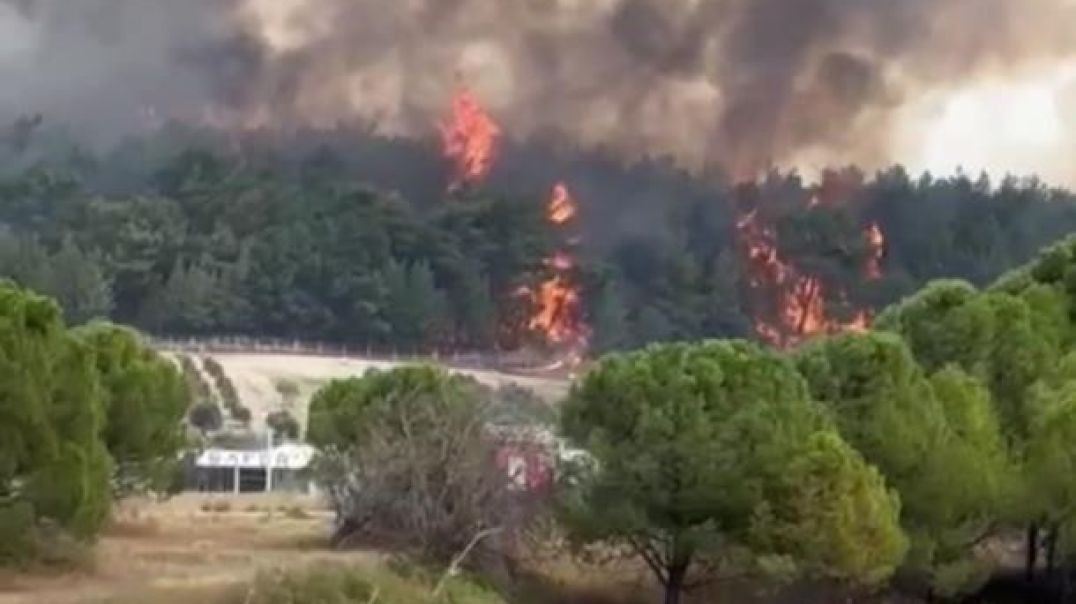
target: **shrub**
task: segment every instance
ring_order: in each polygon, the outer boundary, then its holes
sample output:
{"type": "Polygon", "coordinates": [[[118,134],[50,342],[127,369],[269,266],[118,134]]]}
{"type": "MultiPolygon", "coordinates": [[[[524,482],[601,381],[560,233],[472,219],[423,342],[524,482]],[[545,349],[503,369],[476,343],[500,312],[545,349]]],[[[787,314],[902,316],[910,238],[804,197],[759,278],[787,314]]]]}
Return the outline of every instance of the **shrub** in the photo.
{"type": "Polygon", "coordinates": [[[310,515],[301,507],[296,505],[294,506],[288,507],[283,510],[286,518],[296,520],[305,520],[310,518],[310,515]]]}
{"type": "Polygon", "coordinates": [[[209,384],[204,380],[202,375],[190,357],[186,355],[179,355],[178,359],[191,399],[197,402],[213,402],[213,396],[209,384]]]}
{"type": "Polygon", "coordinates": [[[496,446],[485,430],[492,410],[487,391],[472,380],[429,367],[408,367],[386,372],[370,372],[363,378],[331,383],[313,398],[308,440],[327,451],[315,469],[337,514],[339,525],[335,543],[357,536],[390,541],[415,548],[434,559],[447,559],[466,548],[473,538],[485,530],[515,522],[506,474],[495,467],[496,446]]]}
{"type": "Polygon", "coordinates": [[[382,568],[358,570],[340,566],[331,566],[294,572],[273,571],[260,573],[247,592],[237,597],[233,604],[365,604],[369,602],[382,604],[504,604],[504,600],[495,593],[462,577],[450,577],[435,596],[437,582],[433,574],[401,574],[382,568]]]}
{"type": "Polygon", "coordinates": [[[245,425],[249,424],[252,419],[252,414],[248,407],[243,406],[233,407],[231,411],[233,419],[245,425]]]}
{"type": "Polygon", "coordinates": [[[267,420],[268,427],[273,430],[275,438],[280,439],[296,440],[299,438],[300,428],[298,421],[287,411],[282,410],[270,414],[267,420]]]}
{"type": "Polygon", "coordinates": [[[299,386],[295,381],[288,379],[278,379],[275,384],[276,389],[285,404],[290,404],[299,396],[300,392],[299,386]]]}
{"type": "Polygon", "coordinates": [[[220,363],[211,357],[203,359],[203,366],[205,370],[213,379],[223,404],[233,419],[245,424],[250,423],[250,411],[243,407],[234,384],[226,374],[220,363]]]}
{"type": "Polygon", "coordinates": [[[204,434],[214,431],[219,430],[223,424],[223,415],[221,409],[216,403],[210,401],[206,401],[197,404],[192,407],[188,414],[188,422],[204,434]]]}

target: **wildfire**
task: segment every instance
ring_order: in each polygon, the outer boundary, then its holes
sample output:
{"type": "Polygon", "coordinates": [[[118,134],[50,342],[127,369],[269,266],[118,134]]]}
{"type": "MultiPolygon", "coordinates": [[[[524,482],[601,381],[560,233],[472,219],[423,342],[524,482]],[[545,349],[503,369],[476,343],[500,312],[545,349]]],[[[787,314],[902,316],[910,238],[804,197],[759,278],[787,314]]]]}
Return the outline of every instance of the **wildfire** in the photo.
{"type": "MultiPolygon", "coordinates": [[[[582,319],[582,302],[579,288],[573,281],[572,273],[576,261],[569,251],[560,250],[544,262],[553,275],[534,290],[524,290],[531,298],[537,310],[528,323],[528,328],[543,334],[547,341],[556,345],[568,345],[572,350],[572,358],[581,358],[587,343],[589,331],[582,319]]],[[[575,202],[564,183],[556,183],[548,207],[547,216],[551,223],[558,226],[566,226],[578,214],[575,202]]]]}
{"type": "MultiPolygon", "coordinates": [[[[756,210],[745,215],[737,224],[737,230],[744,245],[748,262],[748,284],[755,295],[773,297],[776,307],[773,313],[757,313],[754,320],[756,333],[765,341],[779,348],[791,347],[813,336],[844,331],[863,331],[869,328],[872,318],[868,310],[859,310],[849,322],[843,322],[828,315],[827,291],[821,278],[804,273],[794,265],[781,259],[778,249],[776,233],[772,228],[761,224],[756,210]]],[[[881,260],[884,255],[884,234],[876,223],[866,230],[871,253],[868,259],[868,278],[881,278],[881,260]]],[[[843,292],[839,292],[837,298],[844,298],[843,292]]]]}
{"type": "Polygon", "coordinates": [[[444,156],[453,164],[453,179],[450,185],[450,190],[465,185],[475,185],[485,180],[489,174],[495,161],[496,149],[501,133],[500,128],[469,90],[462,90],[453,98],[450,118],[440,127],[444,156]]]}
{"type": "Polygon", "coordinates": [[[550,221],[557,225],[562,225],[567,223],[575,217],[577,212],[577,208],[565,184],[559,181],[554,187],[552,197],[550,203],[548,216],[550,221]]]}
{"type": "Polygon", "coordinates": [[[577,290],[564,275],[557,274],[540,285],[535,295],[538,310],[529,322],[529,327],[544,334],[548,341],[555,344],[574,343],[580,335],[577,322],[580,300],[577,290]]]}
{"type": "MultiPolygon", "coordinates": [[[[551,275],[547,280],[533,288],[524,286],[516,290],[516,295],[530,299],[535,309],[534,313],[527,322],[527,328],[542,335],[547,342],[560,348],[564,356],[554,364],[555,368],[578,365],[583,359],[589,339],[589,330],[584,321],[580,287],[574,282],[575,259],[567,249],[561,249],[543,263],[551,275]]],[[[479,184],[487,178],[496,159],[496,147],[501,134],[500,128],[469,91],[463,89],[452,101],[451,116],[441,127],[444,156],[452,162],[455,171],[449,189],[479,184]]],[[[554,185],[546,217],[555,226],[564,227],[573,221],[579,210],[567,186],[561,181],[554,185]]]]}
{"type": "Polygon", "coordinates": [[[872,223],[866,232],[869,254],[865,273],[868,280],[879,280],[882,276],[882,270],[881,265],[885,255],[885,237],[883,232],[877,223],[872,223]]]}

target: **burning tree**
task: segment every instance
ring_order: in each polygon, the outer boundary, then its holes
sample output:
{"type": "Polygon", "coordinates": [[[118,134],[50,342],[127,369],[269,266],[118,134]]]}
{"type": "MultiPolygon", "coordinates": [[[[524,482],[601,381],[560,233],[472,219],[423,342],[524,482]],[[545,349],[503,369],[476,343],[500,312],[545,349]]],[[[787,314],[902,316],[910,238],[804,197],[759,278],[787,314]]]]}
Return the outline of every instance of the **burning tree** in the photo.
{"type": "MultiPolygon", "coordinates": [[[[552,348],[565,351],[567,364],[576,364],[585,354],[589,337],[589,330],[584,321],[581,289],[574,275],[577,260],[567,244],[544,261],[548,278],[534,286],[526,285],[517,289],[517,296],[529,301],[533,313],[525,323],[525,328],[539,335],[552,348]]],[[[479,185],[487,179],[496,161],[496,146],[501,133],[500,128],[471,92],[464,90],[453,98],[451,116],[441,128],[444,157],[453,164],[453,177],[449,185],[450,191],[465,185],[472,186],[479,185]]],[[[578,215],[578,207],[566,184],[558,181],[553,187],[547,210],[547,218],[550,224],[559,230],[571,224],[578,215]]],[[[566,362],[558,361],[558,366],[566,362]]]]}
{"type": "Polygon", "coordinates": [[[495,162],[497,144],[501,135],[501,129],[479,102],[476,96],[468,90],[463,90],[453,98],[450,118],[441,126],[441,133],[444,156],[452,162],[453,172],[450,190],[466,185],[476,185],[486,180],[495,162]]]}
{"type": "MultiPolygon", "coordinates": [[[[549,344],[567,350],[567,362],[576,364],[585,354],[589,339],[589,329],[583,317],[581,289],[573,276],[576,261],[571,251],[563,248],[545,261],[551,276],[534,289],[523,288],[520,293],[530,298],[536,311],[527,324],[530,329],[542,335],[549,344]]],[[[578,208],[566,185],[558,182],[554,187],[548,207],[547,215],[550,223],[558,227],[565,227],[577,216],[578,208]]]]}
{"type": "MultiPolygon", "coordinates": [[[[775,226],[765,222],[757,208],[741,216],[736,226],[743,250],[748,293],[752,303],[756,333],[763,341],[780,348],[792,347],[813,336],[848,331],[865,331],[872,322],[872,311],[865,308],[853,308],[849,319],[841,319],[834,315],[832,309],[837,304],[848,306],[847,293],[840,289],[831,289],[823,277],[810,272],[782,253],[775,226]]],[[[867,252],[863,270],[864,280],[876,280],[882,278],[882,264],[885,254],[885,238],[879,224],[873,223],[864,229],[864,242],[867,252]]],[[[820,205],[819,197],[815,195],[808,200],[808,212],[820,205]]]]}

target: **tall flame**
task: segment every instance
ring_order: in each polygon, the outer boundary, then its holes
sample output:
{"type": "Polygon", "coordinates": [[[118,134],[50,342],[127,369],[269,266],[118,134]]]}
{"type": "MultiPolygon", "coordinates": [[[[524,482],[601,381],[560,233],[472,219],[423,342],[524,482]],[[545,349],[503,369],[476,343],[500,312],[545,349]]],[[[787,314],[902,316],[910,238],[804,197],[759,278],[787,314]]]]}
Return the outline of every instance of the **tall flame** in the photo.
{"type": "Polygon", "coordinates": [[[867,260],[866,273],[867,280],[879,280],[882,276],[882,264],[885,254],[885,237],[883,232],[877,223],[872,223],[866,232],[866,236],[869,255],[867,260]]]}
{"type": "MultiPolygon", "coordinates": [[[[813,336],[844,331],[864,331],[870,326],[872,316],[868,310],[858,310],[850,321],[843,322],[829,315],[826,287],[820,278],[804,273],[793,264],[782,259],[779,253],[776,234],[772,228],[761,224],[756,210],[745,215],[737,222],[737,229],[744,246],[748,264],[747,270],[748,284],[754,294],[772,298],[776,306],[773,313],[757,312],[754,319],[756,332],[761,339],[779,348],[789,348],[813,336]]],[[[867,270],[869,278],[881,278],[881,260],[884,255],[884,234],[876,223],[867,230],[868,242],[871,246],[867,270]]],[[[844,299],[844,292],[838,292],[838,299],[844,299]]]]}
{"type": "Polygon", "coordinates": [[[566,186],[563,182],[559,182],[554,187],[549,207],[548,217],[551,222],[557,225],[562,225],[571,221],[577,215],[577,207],[566,186]]]}
{"type": "MultiPolygon", "coordinates": [[[[569,251],[560,250],[544,262],[552,275],[534,290],[524,290],[532,299],[536,309],[528,324],[529,328],[542,334],[549,343],[569,347],[573,350],[572,358],[579,360],[588,342],[589,330],[583,321],[582,302],[579,286],[573,282],[572,272],[576,261],[569,251]]],[[[558,183],[554,186],[548,207],[547,216],[552,225],[565,226],[573,220],[577,213],[577,206],[565,183],[558,183]]]]}
{"type": "MultiPolygon", "coordinates": [[[[582,361],[588,344],[590,330],[584,321],[580,289],[574,281],[575,260],[569,250],[560,250],[544,262],[550,277],[534,288],[523,286],[517,290],[516,295],[529,298],[536,310],[527,322],[527,328],[542,335],[548,343],[566,350],[566,355],[555,363],[556,367],[576,365],[582,361]]],[[[453,98],[450,118],[440,127],[444,156],[453,164],[453,177],[448,189],[479,184],[487,178],[495,162],[497,145],[501,135],[500,128],[470,91],[463,89],[453,98]]],[[[562,181],[554,185],[548,206],[547,217],[550,223],[563,228],[573,221],[579,210],[567,186],[562,181]]]]}
{"type": "Polygon", "coordinates": [[[444,155],[453,165],[453,174],[450,189],[481,183],[488,177],[495,160],[497,145],[501,135],[500,128],[471,92],[464,89],[453,98],[450,117],[440,128],[444,155]]]}

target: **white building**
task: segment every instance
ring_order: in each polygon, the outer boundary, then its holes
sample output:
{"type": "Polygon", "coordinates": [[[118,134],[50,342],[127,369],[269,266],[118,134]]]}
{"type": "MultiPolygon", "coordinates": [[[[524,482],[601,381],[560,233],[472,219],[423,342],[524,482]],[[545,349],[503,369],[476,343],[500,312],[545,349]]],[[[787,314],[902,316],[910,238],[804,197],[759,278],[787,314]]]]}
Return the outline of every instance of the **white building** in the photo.
{"type": "Polygon", "coordinates": [[[242,450],[236,449],[211,448],[202,452],[195,461],[196,490],[208,492],[253,492],[276,491],[309,492],[313,490],[312,476],[307,472],[317,450],[306,444],[284,444],[270,448],[242,450]]]}

